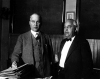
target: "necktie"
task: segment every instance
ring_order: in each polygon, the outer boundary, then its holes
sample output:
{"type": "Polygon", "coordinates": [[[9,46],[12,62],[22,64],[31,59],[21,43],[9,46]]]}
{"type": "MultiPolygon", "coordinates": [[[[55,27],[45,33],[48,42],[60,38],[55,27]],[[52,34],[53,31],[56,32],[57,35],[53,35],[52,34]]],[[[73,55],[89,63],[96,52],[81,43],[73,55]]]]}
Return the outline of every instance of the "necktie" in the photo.
{"type": "Polygon", "coordinates": [[[39,34],[38,31],[35,35],[35,38],[37,38],[39,34]]]}
{"type": "Polygon", "coordinates": [[[39,33],[36,33],[35,37],[36,35],[36,40],[39,40],[40,38],[40,37],[39,33]]]}

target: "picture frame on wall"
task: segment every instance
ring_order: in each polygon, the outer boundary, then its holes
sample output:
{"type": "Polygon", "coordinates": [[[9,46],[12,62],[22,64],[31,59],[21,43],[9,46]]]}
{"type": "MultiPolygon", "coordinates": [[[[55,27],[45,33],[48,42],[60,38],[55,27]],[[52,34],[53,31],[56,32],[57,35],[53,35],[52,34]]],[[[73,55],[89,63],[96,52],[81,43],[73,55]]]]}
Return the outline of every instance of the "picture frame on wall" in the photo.
{"type": "Polygon", "coordinates": [[[66,19],[74,19],[75,21],[75,12],[73,11],[69,12],[66,12],[66,19]]]}

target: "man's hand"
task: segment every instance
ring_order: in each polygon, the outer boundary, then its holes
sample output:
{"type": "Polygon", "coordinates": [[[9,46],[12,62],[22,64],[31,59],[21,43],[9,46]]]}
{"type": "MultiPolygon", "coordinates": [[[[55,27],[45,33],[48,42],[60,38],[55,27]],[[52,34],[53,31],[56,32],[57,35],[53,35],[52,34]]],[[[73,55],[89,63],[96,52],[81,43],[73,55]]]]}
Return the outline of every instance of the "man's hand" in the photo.
{"type": "Polygon", "coordinates": [[[12,64],[12,67],[10,67],[14,70],[17,69],[17,64],[15,60],[12,64]]]}
{"type": "Polygon", "coordinates": [[[55,54],[55,62],[58,62],[58,56],[59,55],[55,54]]]}

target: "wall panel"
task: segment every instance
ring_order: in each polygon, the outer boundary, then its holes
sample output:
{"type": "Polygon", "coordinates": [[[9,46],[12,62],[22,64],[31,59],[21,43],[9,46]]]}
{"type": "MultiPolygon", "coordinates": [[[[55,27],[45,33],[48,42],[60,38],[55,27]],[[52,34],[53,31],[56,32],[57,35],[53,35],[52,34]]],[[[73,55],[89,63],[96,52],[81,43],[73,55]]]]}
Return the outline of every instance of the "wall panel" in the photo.
{"type": "Polygon", "coordinates": [[[63,4],[63,0],[13,0],[15,1],[11,0],[13,3],[12,2],[13,7],[12,5],[13,9],[12,8],[13,12],[13,16],[12,14],[13,19],[12,24],[13,22],[13,26],[10,26],[14,28],[11,28],[11,29],[13,33],[22,33],[28,31],[30,28],[28,23],[30,14],[34,13],[35,12],[39,13],[42,17],[43,19],[43,27],[40,29],[46,33],[51,34],[61,34],[62,32],[62,14],[63,4]]]}

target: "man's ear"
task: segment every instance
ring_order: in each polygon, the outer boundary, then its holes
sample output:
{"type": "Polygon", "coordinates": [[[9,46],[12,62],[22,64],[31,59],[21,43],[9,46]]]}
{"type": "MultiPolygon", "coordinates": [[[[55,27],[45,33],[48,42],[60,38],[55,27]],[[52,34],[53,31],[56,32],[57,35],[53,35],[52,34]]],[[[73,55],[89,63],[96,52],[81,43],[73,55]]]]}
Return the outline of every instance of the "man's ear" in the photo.
{"type": "Polygon", "coordinates": [[[75,32],[78,32],[76,31],[78,30],[76,26],[75,32]]]}
{"type": "Polygon", "coordinates": [[[76,26],[75,32],[78,32],[79,30],[79,26],[76,26]]]}
{"type": "Polygon", "coordinates": [[[77,27],[78,26],[74,25],[74,31],[77,32],[77,27]]]}

